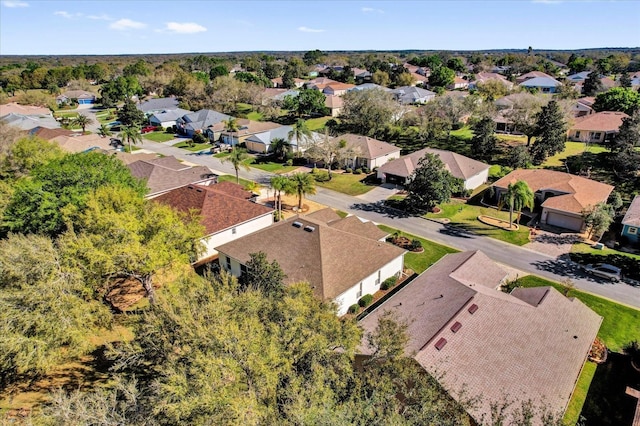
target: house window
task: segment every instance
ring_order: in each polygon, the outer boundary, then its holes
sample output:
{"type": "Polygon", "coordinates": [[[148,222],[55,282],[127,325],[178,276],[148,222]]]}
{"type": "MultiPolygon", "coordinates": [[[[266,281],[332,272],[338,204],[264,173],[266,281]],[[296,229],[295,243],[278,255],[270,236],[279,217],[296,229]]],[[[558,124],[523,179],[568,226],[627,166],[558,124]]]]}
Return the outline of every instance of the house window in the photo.
{"type": "Polygon", "coordinates": [[[580,138],[581,133],[580,131],[576,131],[575,134],[575,138],[580,138]]]}
{"type": "Polygon", "coordinates": [[[601,133],[599,132],[591,132],[590,135],[590,139],[593,140],[600,140],[601,136],[601,133]]]}
{"type": "Polygon", "coordinates": [[[226,269],[229,271],[231,271],[231,260],[229,256],[227,256],[225,257],[226,269]]]}
{"type": "Polygon", "coordinates": [[[628,234],[632,235],[636,235],[638,232],[638,228],[636,227],[629,227],[628,230],[628,234]]]}
{"type": "Polygon", "coordinates": [[[242,275],[248,274],[247,273],[247,269],[246,265],[241,264],[240,266],[241,274],[242,275]]]}
{"type": "Polygon", "coordinates": [[[237,228],[235,227],[233,227],[231,231],[233,235],[237,234],[237,228]]]}
{"type": "Polygon", "coordinates": [[[362,282],[359,283],[359,288],[356,294],[356,298],[358,298],[358,299],[362,297],[362,282]]]}
{"type": "Polygon", "coordinates": [[[377,278],[375,282],[376,285],[379,285],[381,281],[381,272],[379,269],[377,276],[377,278]]]}

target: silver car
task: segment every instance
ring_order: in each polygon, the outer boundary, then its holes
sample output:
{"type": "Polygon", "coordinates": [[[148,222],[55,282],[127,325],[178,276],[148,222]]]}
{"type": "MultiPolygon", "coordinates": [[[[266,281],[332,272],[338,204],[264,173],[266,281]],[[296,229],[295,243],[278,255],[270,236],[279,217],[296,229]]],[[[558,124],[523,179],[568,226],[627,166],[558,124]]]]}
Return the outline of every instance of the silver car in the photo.
{"type": "Polygon", "coordinates": [[[609,264],[601,263],[596,264],[589,264],[583,267],[586,272],[592,275],[611,280],[611,281],[616,282],[621,281],[621,269],[615,266],[609,264]]]}

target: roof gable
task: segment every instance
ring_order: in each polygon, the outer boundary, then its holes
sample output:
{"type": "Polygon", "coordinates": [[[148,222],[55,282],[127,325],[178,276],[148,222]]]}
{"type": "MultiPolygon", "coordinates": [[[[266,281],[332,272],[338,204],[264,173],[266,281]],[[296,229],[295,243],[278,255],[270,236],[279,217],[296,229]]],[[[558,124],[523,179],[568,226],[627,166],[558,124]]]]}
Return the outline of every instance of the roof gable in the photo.
{"type": "Polygon", "coordinates": [[[636,227],[640,227],[640,195],[636,195],[632,201],[622,221],[622,224],[636,227]]]}

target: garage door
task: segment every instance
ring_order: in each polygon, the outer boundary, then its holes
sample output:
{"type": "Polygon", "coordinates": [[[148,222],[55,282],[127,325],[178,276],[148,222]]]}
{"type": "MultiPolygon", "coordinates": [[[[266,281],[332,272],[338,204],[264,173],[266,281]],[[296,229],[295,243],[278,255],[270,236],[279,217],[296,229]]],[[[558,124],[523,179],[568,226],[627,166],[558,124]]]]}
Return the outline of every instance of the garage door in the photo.
{"type": "Polygon", "coordinates": [[[582,218],[578,218],[557,213],[553,212],[549,212],[547,216],[547,224],[571,230],[578,231],[581,229],[583,222],[582,218]]]}

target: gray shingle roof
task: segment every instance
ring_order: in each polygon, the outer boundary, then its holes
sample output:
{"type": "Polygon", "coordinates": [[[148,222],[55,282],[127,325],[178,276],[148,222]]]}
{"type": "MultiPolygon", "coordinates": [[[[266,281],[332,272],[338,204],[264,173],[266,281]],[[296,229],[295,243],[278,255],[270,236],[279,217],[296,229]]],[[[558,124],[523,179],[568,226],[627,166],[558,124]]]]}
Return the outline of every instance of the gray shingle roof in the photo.
{"type": "Polygon", "coordinates": [[[137,106],[138,109],[144,112],[148,112],[166,110],[174,110],[178,109],[179,101],[175,98],[169,97],[167,98],[158,98],[150,99],[142,103],[137,106]]]}
{"type": "Polygon", "coordinates": [[[640,227],[640,195],[636,195],[626,213],[622,221],[622,224],[636,227],[640,227]]]}
{"type": "Polygon", "coordinates": [[[529,87],[556,87],[561,85],[561,83],[555,79],[550,77],[535,77],[520,83],[520,86],[529,87]]]}
{"type": "Polygon", "coordinates": [[[409,177],[413,172],[422,158],[428,153],[438,155],[441,161],[445,164],[445,168],[455,177],[466,180],[489,168],[489,165],[473,159],[448,151],[429,148],[425,148],[418,151],[388,162],[381,166],[379,170],[384,173],[402,177],[409,177]]]}
{"type": "Polygon", "coordinates": [[[210,126],[220,123],[229,119],[231,116],[212,110],[203,109],[196,112],[184,115],[182,118],[185,124],[185,128],[195,131],[205,129],[210,126]]]}
{"type": "Polygon", "coordinates": [[[214,178],[211,170],[204,166],[199,166],[191,167],[180,162],[174,157],[170,156],[151,160],[141,160],[130,163],[127,167],[130,169],[132,175],[137,178],[146,180],[147,187],[149,188],[149,197],[158,194],[189,184],[201,182],[214,178]]]}

